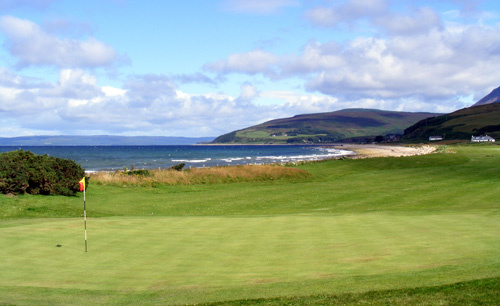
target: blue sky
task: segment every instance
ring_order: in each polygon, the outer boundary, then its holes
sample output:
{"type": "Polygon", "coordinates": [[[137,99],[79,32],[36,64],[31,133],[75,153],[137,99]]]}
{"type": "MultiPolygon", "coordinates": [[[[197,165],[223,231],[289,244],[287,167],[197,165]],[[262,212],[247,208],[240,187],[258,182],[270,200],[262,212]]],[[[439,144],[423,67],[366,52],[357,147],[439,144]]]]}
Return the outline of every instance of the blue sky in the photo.
{"type": "Polygon", "coordinates": [[[430,1],[382,0],[190,0],[182,1],[94,0],[80,1],[58,0],[4,0],[0,5],[0,136],[53,135],[124,135],[215,136],[272,119],[306,113],[325,112],[349,108],[369,108],[404,111],[450,112],[470,105],[500,85],[500,5],[497,0],[481,1],[457,0],[430,1]]]}

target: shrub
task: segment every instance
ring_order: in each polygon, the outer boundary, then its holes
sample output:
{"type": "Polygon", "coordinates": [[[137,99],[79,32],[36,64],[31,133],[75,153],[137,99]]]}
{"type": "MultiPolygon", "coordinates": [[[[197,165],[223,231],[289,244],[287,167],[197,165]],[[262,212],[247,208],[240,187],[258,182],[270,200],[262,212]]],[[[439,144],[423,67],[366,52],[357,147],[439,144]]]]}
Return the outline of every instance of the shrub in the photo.
{"type": "Polygon", "coordinates": [[[181,170],[185,167],[185,163],[180,163],[175,165],[174,165],[170,167],[170,169],[178,171],[183,171],[181,170]]]}
{"type": "Polygon", "coordinates": [[[19,151],[6,152],[0,154],[0,192],[7,194],[10,193],[15,194],[22,193],[52,195],[72,195],[79,191],[79,181],[85,174],[84,169],[78,164],[71,160],[54,157],[50,157],[47,155],[37,155],[29,151],[17,150],[19,151]]]}
{"type": "Polygon", "coordinates": [[[130,176],[147,177],[151,176],[152,174],[149,170],[145,169],[140,169],[136,170],[131,170],[122,172],[122,174],[130,176]]]}

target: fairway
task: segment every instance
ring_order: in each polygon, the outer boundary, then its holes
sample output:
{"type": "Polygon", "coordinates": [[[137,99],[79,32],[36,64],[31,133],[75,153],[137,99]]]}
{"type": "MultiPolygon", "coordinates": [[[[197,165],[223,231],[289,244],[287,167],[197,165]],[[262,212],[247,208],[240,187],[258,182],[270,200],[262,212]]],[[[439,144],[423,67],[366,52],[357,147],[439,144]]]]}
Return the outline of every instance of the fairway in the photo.
{"type": "Polygon", "coordinates": [[[322,162],[301,166],[312,174],[313,178],[290,181],[148,188],[95,187],[88,190],[88,253],[84,252],[83,219],[71,216],[81,207],[81,197],[1,197],[2,218],[0,225],[0,304],[76,304],[99,303],[122,304],[187,304],[265,298],[339,294],[435,286],[500,276],[500,220],[498,196],[499,162],[498,147],[464,147],[454,154],[434,154],[430,156],[322,162]],[[473,187],[482,192],[476,201],[465,191],[473,187]],[[479,170],[466,176],[471,167],[479,170]],[[306,192],[309,196],[299,197],[300,192],[306,192]],[[15,216],[23,211],[24,217],[15,216]],[[143,204],[136,197],[145,199],[143,204]]]}

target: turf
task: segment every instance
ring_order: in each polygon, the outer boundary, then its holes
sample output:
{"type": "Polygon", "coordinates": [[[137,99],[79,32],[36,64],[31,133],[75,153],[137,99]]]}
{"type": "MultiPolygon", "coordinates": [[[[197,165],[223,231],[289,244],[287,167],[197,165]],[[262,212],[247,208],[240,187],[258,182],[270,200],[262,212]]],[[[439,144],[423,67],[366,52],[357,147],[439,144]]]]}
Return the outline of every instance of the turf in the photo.
{"type": "Polygon", "coordinates": [[[265,182],[177,186],[161,186],[154,188],[99,186],[91,185],[87,194],[89,251],[84,254],[82,209],[82,197],[0,196],[0,304],[186,304],[215,302],[237,304],[304,304],[353,303],[430,304],[436,301],[494,304],[500,302],[498,295],[491,287],[498,287],[500,274],[500,190],[500,146],[454,146],[455,154],[435,154],[417,157],[327,161],[299,166],[311,174],[309,178],[265,182]]]}
{"type": "Polygon", "coordinates": [[[312,305],[497,305],[500,298],[500,278],[483,279],[440,286],[414,288],[410,289],[388,290],[374,291],[363,293],[353,293],[334,295],[324,295],[297,297],[287,297],[268,299],[252,299],[212,303],[204,305],[312,305]]]}

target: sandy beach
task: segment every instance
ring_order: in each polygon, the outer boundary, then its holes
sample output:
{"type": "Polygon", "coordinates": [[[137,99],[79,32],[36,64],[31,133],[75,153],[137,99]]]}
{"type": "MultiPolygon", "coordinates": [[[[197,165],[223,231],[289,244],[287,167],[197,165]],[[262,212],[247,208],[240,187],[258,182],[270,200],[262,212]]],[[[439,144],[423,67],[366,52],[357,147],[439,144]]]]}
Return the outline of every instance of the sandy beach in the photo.
{"type": "Polygon", "coordinates": [[[409,147],[411,146],[399,146],[381,145],[369,144],[365,145],[351,144],[346,144],[348,145],[337,146],[334,148],[345,150],[349,150],[354,152],[358,155],[352,156],[350,158],[362,158],[385,157],[399,157],[419,155],[429,154],[435,151],[437,147],[428,145],[409,147]]]}

